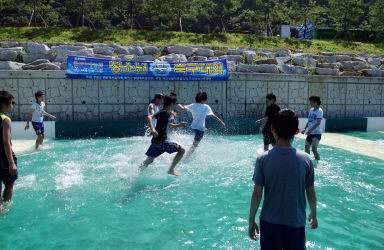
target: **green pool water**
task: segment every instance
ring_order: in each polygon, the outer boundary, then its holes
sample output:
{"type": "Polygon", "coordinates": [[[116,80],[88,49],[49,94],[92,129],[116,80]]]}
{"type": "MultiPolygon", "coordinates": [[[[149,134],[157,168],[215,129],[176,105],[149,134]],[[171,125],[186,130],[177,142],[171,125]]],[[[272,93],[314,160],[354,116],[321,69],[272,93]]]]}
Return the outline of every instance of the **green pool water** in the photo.
{"type": "MultiPolygon", "coordinates": [[[[259,243],[248,239],[247,232],[249,205],[253,184],[251,180],[256,156],[262,152],[262,137],[257,135],[223,136],[207,135],[191,159],[181,162],[177,169],[182,175],[178,177],[167,176],[166,172],[173,155],[160,156],[141,176],[137,176],[137,168],[144,159],[144,154],[150,142],[149,137],[136,137],[115,139],[55,140],[48,142],[40,151],[19,156],[19,179],[15,186],[13,207],[6,215],[0,215],[0,249],[168,249],[193,248],[258,249],[259,243]]],[[[307,248],[312,249],[382,249],[384,242],[384,187],[383,182],[384,162],[331,147],[319,146],[322,160],[315,170],[315,184],[318,196],[318,209],[319,229],[311,230],[306,226],[307,248]]],[[[173,134],[171,138],[189,148],[193,135],[173,134]]],[[[304,140],[296,139],[294,145],[303,149],[304,140]]]]}

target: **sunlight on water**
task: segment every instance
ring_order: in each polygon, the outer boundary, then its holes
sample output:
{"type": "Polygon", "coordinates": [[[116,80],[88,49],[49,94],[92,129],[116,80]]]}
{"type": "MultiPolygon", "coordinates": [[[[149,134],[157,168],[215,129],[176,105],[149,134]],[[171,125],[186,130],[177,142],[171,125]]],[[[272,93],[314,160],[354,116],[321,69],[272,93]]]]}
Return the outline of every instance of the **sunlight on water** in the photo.
{"type": "MultiPolygon", "coordinates": [[[[142,175],[138,175],[138,168],[150,143],[150,136],[112,139],[68,140],[53,140],[44,145],[43,150],[19,156],[19,178],[15,184],[14,204],[8,213],[0,216],[0,225],[2,249],[43,249],[47,248],[84,249],[104,248],[111,249],[156,249],[199,248],[254,249],[260,246],[247,238],[248,214],[253,184],[251,180],[256,156],[262,152],[262,137],[257,135],[225,136],[213,136],[208,134],[192,156],[178,165],[177,169],[182,175],[178,177],[166,175],[174,155],[164,154],[145,170],[142,175]]],[[[380,249],[383,244],[384,233],[383,224],[384,202],[383,186],[384,162],[331,147],[320,146],[321,159],[315,171],[315,183],[318,194],[319,229],[310,231],[307,224],[307,249],[380,249]]],[[[194,135],[188,134],[171,133],[170,138],[189,149],[194,135]]],[[[305,144],[303,140],[297,138],[294,144],[301,150],[305,144]]]]}

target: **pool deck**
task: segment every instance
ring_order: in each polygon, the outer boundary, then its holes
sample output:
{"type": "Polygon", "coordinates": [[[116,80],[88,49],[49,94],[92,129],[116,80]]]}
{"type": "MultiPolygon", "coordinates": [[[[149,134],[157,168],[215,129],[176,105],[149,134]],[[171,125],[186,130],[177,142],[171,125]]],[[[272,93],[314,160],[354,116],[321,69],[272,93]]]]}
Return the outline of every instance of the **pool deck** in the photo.
{"type": "MultiPolygon", "coordinates": [[[[16,155],[18,155],[35,151],[35,140],[27,139],[13,139],[12,142],[12,148],[16,155]]],[[[46,143],[49,140],[45,140],[46,143]]]]}
{"type": "MultiPolygon", "coordinates": [[[[383,156],[384,148],[384,144],[376,141],[363,139],[356,137],[341,134],[331,133],[323,133],[321,141],[319,146],[324,145],[339,148],[350,152],[367,156],[379,159],[384,161],[384,154],[383,156]]],[[[303,139],[307,136],[300,134],[296,136],[303,139]]],[[[384,133],[384,131],[380,132],[384,133]]]]}

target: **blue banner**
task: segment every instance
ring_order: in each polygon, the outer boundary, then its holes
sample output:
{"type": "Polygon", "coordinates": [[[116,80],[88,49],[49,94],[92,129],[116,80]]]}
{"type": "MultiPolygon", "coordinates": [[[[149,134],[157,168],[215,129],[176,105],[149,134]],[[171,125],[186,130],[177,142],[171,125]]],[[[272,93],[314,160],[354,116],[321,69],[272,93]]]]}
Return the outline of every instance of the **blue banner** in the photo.
{"type": "Polygon", "coordinates": [[[228,73],[226,60],[221,60],[194,62],[177,62],[173,63],[163,62],[140,62],[113,60],[106,59],[92,58],[73,56],[68,56],[67,61],[67,73],[66,75],[68,79],[82,79],[105,80],[131,80],[176,81],[228,81],[228,73]]]}

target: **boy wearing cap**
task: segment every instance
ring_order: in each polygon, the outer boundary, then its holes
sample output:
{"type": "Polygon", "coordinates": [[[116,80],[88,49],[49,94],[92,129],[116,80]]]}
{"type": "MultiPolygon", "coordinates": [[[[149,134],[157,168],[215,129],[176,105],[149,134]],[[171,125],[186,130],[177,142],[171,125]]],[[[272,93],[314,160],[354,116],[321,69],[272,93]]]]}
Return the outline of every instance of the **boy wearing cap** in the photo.
{"type": "Polygon", "coordinates": [[[48,116],[52,119],[56,119],[56,117],[44,111],[45,105],[44,101],[45,99],[45,95],[43,91],[37,91],[35,94],[36,102],[33,103],[27,117],[27,122],[25,128],[25,130],[29,129],[29,122],[32,117],[32,125],[36,133],[37,137],[35,145],[36,150],[40,145],[44,144],[43,143],[44,137],[44,126],[43,122],[44,116],[48,116]]]}
{"type": "MultiPolygon", "coordinates": [[[[153,99],[151,101],[148,106],[147,110],[147,114],[148,116],[153,115],[159,112],[159,106],[163,103],[164,95],[161,93],[157,93],[153,99]]],[[[152,118],[152,123],[153,127],[156,127],[157,121],[155,118],[153,120],[152,118]]]]}

